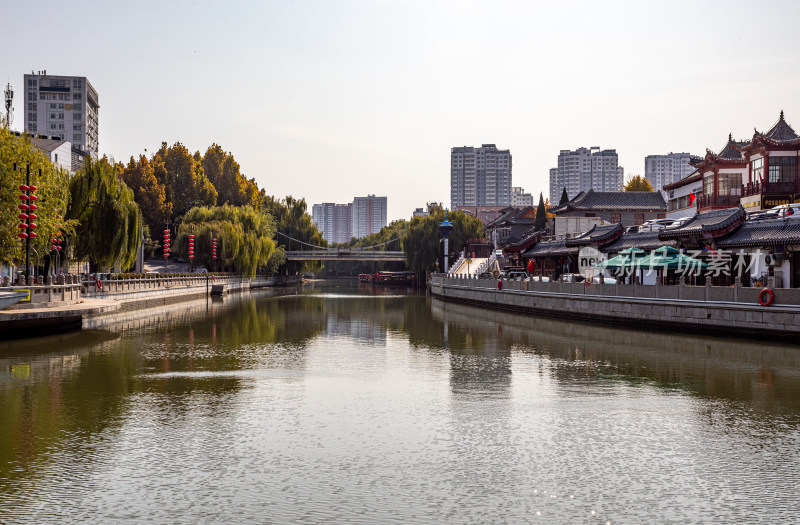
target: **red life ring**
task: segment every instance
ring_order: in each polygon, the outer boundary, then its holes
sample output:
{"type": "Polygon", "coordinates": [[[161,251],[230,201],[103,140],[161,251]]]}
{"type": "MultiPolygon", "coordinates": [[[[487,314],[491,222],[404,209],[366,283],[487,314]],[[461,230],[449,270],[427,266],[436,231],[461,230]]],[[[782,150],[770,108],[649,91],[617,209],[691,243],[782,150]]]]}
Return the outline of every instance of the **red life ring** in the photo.
{"type": "Polygon", "coordinates": [[[498,290],[502,290],[502,280],[498,280],[497,287],[498,290]]]}
{"type": "Polygon", "coordinates": [[[759,294],[758,298],[760,306],[768,306],[772,303],[774,298],[774,294],[772,290],[768,288],[763,288],[759,294]],[[766,294],[768,298],[764,299],[764,297],[766,294]]]}
{"type": "Polygon", "coordinates": [[[212,282],[215,282],[215,275],[213,275],[211,276],[212,282]]]}
{"type": "Polygon", "coordinates": [[[96,285],[99,290],[103,290],[101,289],[103,288],[101,280],[98,278],[96,280],[96,285]]]}

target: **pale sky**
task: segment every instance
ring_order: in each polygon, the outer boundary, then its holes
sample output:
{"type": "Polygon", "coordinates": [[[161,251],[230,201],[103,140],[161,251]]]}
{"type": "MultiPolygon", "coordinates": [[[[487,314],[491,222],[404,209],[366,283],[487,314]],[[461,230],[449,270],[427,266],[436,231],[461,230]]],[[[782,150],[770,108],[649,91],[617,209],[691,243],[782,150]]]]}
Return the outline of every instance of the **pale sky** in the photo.
{"type": "Polygon", "coordinates": [[[308,203],[351,202],[353,197],[374,194],[388,197],[389,219],[409,218],[413,210],[432,200],[449,204],[450,147],[492,143],[513,153],[513,185],[548,196],[549,169],[555,166],[559,150],[593,146],[616,149],[627,176],[643,173],[645,155],[684,151],[700,155],[723,147],[729,133],[743,140],[772,126],[783,108],[788,122],[800,131],[799,2],[603,1],[513,2],[439,1],[267,1],[44,2],[10,2],[2,9],[4,50],[0,62],[0,80],[15,87],[15,129],[23,125],[23,74],[46,69],[48,74],[86,76],[98,92],[100,152],[121,161],[175,140],[202,152],[215,142],[234,154],[244,173],[273,195],[304,197],[308,203]]]}

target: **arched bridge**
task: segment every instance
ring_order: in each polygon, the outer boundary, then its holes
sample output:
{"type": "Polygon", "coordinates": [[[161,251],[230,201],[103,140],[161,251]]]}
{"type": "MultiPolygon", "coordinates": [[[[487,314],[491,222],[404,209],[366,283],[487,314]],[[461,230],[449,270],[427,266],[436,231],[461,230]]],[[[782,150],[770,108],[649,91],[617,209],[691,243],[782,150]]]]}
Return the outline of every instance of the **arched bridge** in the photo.
{"type": "Polygon", "coordinates": [[[345,248],[331,248],[313,245],[293,238],[280,232],[275,232],[285,244],[285,254],[288,261],[368,261],[387,262],[394,261],[405,262],[404,252],[385,250],[393,244],[399,247],[400,239],[396,238],[373,246],[345,248]]]}

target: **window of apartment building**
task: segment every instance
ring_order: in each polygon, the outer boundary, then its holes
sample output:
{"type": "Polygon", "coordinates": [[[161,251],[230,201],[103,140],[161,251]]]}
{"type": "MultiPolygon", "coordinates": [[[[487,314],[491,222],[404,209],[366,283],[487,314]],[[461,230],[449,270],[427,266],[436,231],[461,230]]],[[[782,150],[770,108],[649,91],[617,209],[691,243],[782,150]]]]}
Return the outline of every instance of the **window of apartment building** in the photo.
{"type": "Polygon", "coordinates": [[[73,79],[73,89],[78,89],[82,88],[82,79],[73,79]]]}
{"type": "Polygon", "coordinates": [[[74,93],[73,94],[73,100],[79,100],[82,98],[82,94],[78,92],[74,93]]]}
{"type": "Polygon", "coordinates": [[[37,84],[37,79],[35,78],[29,78],[28,81],[28,86],[31,87],[35,87],[37,84]]]}
{"type": "Polygon", "coordinates": [[[73,120],[78,121],[82,120],[82,116],[81,114],[77,112],[73,112],[73,120]]]}
{"type": "Polygon", "coordinates": [[[46,100],[46,95],[43,93],[39,93],[39,99],[42,100],[46,100]]]}
{"type": "Polygon", "coordinates": [[[611,223],[617,223],[621,222],[621,213],[611,213],[610,220],[611,223]]]}
{"type": "Polygon", "coordinates": [[[634,216],[634,225],[640,225],[644,223],[644,213],[635,213],[634,216]]]}

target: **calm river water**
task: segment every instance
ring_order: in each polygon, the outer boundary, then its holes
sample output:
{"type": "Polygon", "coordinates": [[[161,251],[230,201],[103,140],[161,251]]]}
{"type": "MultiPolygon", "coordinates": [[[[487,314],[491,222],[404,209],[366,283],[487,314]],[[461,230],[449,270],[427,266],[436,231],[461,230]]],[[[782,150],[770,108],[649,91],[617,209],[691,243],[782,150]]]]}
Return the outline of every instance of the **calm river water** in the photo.
{"type": "Polygon", "coordinates": [[[798,523],[800,514],[800,347],[762,342],[639,332],[498,312],[442,302],[400,290],[381,290],[344,284],[313,283],[287,296],[264,293],[179,304],[140,316],[123,313],[81,333],[0,344],[0,523],[194,524],[201,523],[798,523]]]}

